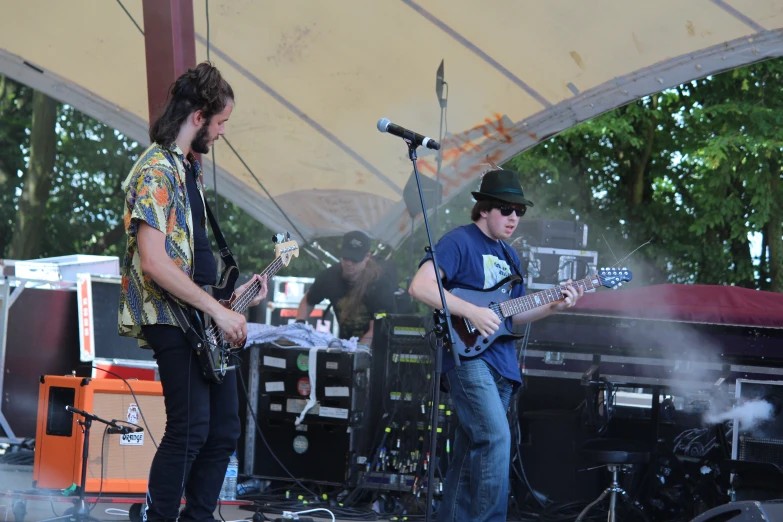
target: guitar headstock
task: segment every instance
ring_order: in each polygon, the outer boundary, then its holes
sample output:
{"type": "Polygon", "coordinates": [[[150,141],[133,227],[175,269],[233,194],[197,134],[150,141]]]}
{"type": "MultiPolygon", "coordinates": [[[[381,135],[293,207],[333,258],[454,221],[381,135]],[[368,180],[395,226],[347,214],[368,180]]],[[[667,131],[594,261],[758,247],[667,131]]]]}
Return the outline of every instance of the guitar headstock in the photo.
{"type": "Polygon", "coordinates": [[[632,280],[632,272],[624,268],[613,268],[602,268],[598,270],[597,274],[601,282],[601,285],[606,287],[615,289],[621,286],[623,282],[627,282],[632,280]]]}
{"type": "Polygon", "coordinates": [[[276,258],[280,258],[284,266],[287,266],[293,257],[298,257],[299,253],[299,247],[296,241],[290,239],[290,235],[287,231],[286,234],[276,234],[272,237],[275,244],[275,254],[276,258]]]}

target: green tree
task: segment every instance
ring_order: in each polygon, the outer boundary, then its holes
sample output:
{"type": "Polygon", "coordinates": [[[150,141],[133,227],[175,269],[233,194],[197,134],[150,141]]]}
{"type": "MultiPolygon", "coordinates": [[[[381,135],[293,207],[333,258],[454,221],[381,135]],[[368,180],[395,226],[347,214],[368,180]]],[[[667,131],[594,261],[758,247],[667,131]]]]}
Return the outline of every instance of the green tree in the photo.
{"type": "Polygon", "coordinates": [[[46,241],[47,203],[52,187],[52,177],[57,148],[57,139],[55,126],[58,102],[37,91],[33,95],[32,119],[28,167],[24,177],[21,197],[19,201],[16,223],[10,254],[13,259],[32,259],[40,257],[46,241]]]}
{"type": "Polygon", "coordinates": [[[627,264],[642,267],[641,284],[669,282],[680,283],[727,284],[781,291],[781,279],[780,150],[781,97],[777,85],[783,62],[775,59],[681,86],[635,102],[580,125],[509,161],[511,167],[522,173],[523,183],[538,204],[532,217],[571,219],[577,217],[591,225],[590,249],[598,250],[603,265],[614,259],[602,237],[615,249],[626,253],[651,237],[654,243],[638,252],[627,264]],[[752,258],[748,236],[753,233],[764,234],[764,249],[760,259],[752,258]]]}
{"type": "Polygon", "coordinates": [[[21,175],[25,167],[25,157],[29,143],[28,131],[32,115],[32,90],[20,84],[0,75],[0,133],[0,257],[8,257],[16,216],[16,208],[19,195],[17,192],[21,185],[21,175]]]}

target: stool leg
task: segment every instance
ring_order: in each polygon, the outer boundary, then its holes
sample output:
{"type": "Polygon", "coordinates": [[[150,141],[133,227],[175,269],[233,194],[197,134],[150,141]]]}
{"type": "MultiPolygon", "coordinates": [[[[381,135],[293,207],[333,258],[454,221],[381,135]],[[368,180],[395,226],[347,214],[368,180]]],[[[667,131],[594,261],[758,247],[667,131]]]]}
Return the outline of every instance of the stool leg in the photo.
{"type": "Polygon", "coordinates": [[[610,492],[610,499],[607,522],[616,522],[615,508],[616,510],[616,494],[619,489],[618,474],[618,467],[615,465],[608,465],[608,469],[612,474],[612,481],[609,487],[610,492]]]}
{"type": "Polygon", "coordinates": [[[609,487],[602,492],[598,498],[586,506],[578,516],[574,522],[581,522],[586,515],[592,507],[600,503],[606,496],[609,492],[609,487]]]}

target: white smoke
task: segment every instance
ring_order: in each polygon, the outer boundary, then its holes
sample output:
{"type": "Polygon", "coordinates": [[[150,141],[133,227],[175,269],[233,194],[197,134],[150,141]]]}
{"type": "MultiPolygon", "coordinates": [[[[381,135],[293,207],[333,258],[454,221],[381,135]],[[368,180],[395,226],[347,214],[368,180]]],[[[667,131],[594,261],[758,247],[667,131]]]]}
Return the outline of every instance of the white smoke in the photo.
{"type": "Polygon", "coordinates": [[[743,431],[751,429],[757,425],[761,421],[769,420],[772,416],[774,408],[772,404],[763,400],[749,400],[729,411],[712,411],[708,412],[704,415],[703,419],[706,424],[717,424],[728,420],[735,419],[739,422],[739,429],[743,431]]]}

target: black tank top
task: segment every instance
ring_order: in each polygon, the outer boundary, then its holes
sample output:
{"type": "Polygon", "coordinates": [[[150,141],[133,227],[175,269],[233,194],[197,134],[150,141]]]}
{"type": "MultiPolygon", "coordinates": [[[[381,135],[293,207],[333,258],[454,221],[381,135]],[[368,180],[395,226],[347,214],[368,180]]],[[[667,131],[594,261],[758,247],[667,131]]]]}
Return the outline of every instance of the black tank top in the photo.
{"type": "Polygon", "coordinates": [[[217,266],[215,258],[212,252],[206,229],[207,220],[201,196],[198,190],[194,172],[192,166],[186,164],[186,186],[192,215],[194,242],[194,282],[200,286],[215,285],[217,277],[217,266]]]}

